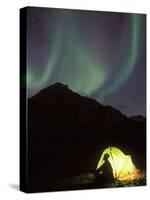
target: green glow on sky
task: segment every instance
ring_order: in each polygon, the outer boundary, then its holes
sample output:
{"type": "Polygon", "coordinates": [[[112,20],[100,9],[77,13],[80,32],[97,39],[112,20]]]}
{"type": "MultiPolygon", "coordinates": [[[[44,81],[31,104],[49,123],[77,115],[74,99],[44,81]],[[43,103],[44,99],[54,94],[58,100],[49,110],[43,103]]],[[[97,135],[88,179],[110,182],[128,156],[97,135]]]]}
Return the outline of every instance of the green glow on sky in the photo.
{"type": "Polygon", "coordinates": [[[61,18],[54,35],[52,44],[49,44],[52,50],[47,61],[47,63],[41,75],[37,75],[32,66],[28,66],[27,79],[28,88],[31,89],[38,90],[43,88],[49,85],[52,76],[56,68],[60,67],[59,68],[56,78],[56,82],[61,82],[69,85],[71,89],[82,94],[89,95],[98,89],[102,89],[100,94],[104,96],[114,92],[127,80],[132,73],[134,69],[137,60],[139,47],[140,33],[140,15],[133,14],[130,20],[130,28],[129,26],[130,36],[129,41],[123,41],[129,43],[128,47],[124,53],[123,59],[120,64],[119,69],[116,73],[115,79],[109,85],[109,87],[105,88],[105,84],[107,84],[113,74],[110,73],[108,65],[109,61],[103,58],[100,51],[98,56],[91,53],[90,45],[83,43],[82,39],[78,30],[78,24],[76,19],[71,27],[72,19],[69,19],[65,22],[61,23],[61,18]],[[66,24],[70,24],[70,29],[66,31],[67,27],[66,24]],[[58,66],[58,60],[61,61],[58,66]],[[63,49],[65,45],[65,50],[63,49]]]}
{"type": "Polygon", "coordinates": [[[119,73],[117,73],[117,76],[115,80],[114,79],[114,84],[111,85],[109,89],[105,91],[106,95],[108,94],[106,93],[112,93],[118,89],[129,77],[132,73],[136,64],[137,59],[138,55],[140,39],[140,16],[135,14],[135,15],[132,16],[131,21],[131,28],[130,41],[128,42],[129,46],[127,50],[127,52],[125,52],[124,61],[122,61],[121,69],[119,73]]]}
{"type": "Polygon", "coordinates": [[[28,87],[32,89],[41,87],[42,85],[46,84],[50,77],[55,66],[57,62],[58,56],[60,52],[63,38],[63,35],[60,30],[57,30],[56,35],[55,33],[55,37],[54,39],[55,43],[51,44],[53,45],[52,48],[53,49],[52,53],[49,58],[48,61],[47,66],[46,64],[45,70],[41,76],[42,77],[37,77],[36,74],[36,72],[33,72],[32,69],[33,69],[32,66],[29,66],[28,68],[27,79],[28,87]]]}

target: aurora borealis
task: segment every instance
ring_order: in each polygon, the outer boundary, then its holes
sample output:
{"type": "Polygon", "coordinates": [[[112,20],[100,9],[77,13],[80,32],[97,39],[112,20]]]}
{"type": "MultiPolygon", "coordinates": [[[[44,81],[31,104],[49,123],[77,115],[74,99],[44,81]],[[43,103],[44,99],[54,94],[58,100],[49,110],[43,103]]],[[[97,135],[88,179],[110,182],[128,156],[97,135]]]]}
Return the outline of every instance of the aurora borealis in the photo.
{"type": "Polygon", "coordinates": [[[145,97],[146,89],[145,85],[146,79],[146,50],[145,44],[146,36],[146,19],[145,15],[141,14],[113,13],[109,12],[70,10],[60,9],[32,8],[28,8],[27,21],[27,73],[28,95],[30,97],[42,89],[56,82],[60,82],[68,85],[73,90],[81,94],[93,98],[102,103],[111,105],[119,109],[124,113],[128,115],[145,115],[145,97]]]}

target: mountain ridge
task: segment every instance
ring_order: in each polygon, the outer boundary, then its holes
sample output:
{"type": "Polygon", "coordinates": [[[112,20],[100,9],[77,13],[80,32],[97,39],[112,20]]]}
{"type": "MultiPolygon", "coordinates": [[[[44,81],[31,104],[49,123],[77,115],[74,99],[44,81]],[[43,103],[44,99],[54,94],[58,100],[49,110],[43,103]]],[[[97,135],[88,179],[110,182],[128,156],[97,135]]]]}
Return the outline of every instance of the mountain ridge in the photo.
{"type": "MultiPolygon", "coordinates": [[[[69,130],[71,131],[72,137],[76,138],[75,141],[90,141],[90,136],[93,142],[98,139],[99,137],[98,131],[106,140],[116,140],[112,137],[120,138],[118,131],[120,130],[124,133],[123,127],[125,129],[132,126],[141,125],[141,118],[135,116],[133,117],[128,117],[121,113],[119,110],[107,105],[105,106],[93,99],[81,95],[77,93],[72,91],[68,86],[60,83],[56,83],[42,90],[32,97],[28,99],[29,126],[29,130],[37,132],[43,132],[47,134],[53,133],[52,137],[55,143],[58,139],[55,134],[62,137],[62,143],[71,142],[70,134],[68,134],[69,130]],[[91,136],[90,132],[95,134],[95,139],[93,135],[91,136]],[[63,132],[65,137],[61,136],[63,132]],[[85,131],[87,134],[86,136],[85,131]]],[[[146,120],[142,120],[142,124],[144,124],[146,120]]]]}
{"type": "Polygon", "coordinates": [[[145,117],[141,115],[133,115],[132,117],[132,115],[128,117],[121,111],[119,109],[112,107],[114,106],[108,105],[104,105],[98,101],[89,97],[88,97],[84,95],[82,95],[74,91],[68,87],[68,85],[60,83],[61,82],[57,82],[41,90],[37,93],[31,97],[27,99],[37,98],[36,97],[41,95],[41,92],[43,96],[43,93],[47,93],[47,94],[51,92],[58,92],[60,91],[69,92],[76,96],[79,96],[83,98],[87,98],[89,100],[99,104],[100,105],[106,107],[104,108],[109,108],[115,110],[119,112],[126,117],[132,119],[137,119],[135,118],[139,119],[137,118],[143,119],[141,118],[145,119],[145,117]]]}

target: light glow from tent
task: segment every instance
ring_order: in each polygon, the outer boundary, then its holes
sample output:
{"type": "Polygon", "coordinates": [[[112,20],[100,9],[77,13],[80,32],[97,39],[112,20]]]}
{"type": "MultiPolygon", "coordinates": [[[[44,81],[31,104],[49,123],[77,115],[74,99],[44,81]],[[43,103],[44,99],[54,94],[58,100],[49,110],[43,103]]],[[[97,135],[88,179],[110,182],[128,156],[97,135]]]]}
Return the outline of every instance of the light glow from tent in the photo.
{"type": "Polygon", "coordinates": [[[107,154],[109,155],[109,157],[108,159],[112,167],[113,173],[114,178],[120,181],[127,181],[132,180],[139,179],[140,175],[140,173],[138,169],[136,167],[132,161],[131,157],[130,155],[126,155],[119,149],[115,147],[107,147],[109,148],[105,149],[98,163],[97,168],[98,169],[103,165],[105,161],[104,160],[104,155],[107,154]]]}

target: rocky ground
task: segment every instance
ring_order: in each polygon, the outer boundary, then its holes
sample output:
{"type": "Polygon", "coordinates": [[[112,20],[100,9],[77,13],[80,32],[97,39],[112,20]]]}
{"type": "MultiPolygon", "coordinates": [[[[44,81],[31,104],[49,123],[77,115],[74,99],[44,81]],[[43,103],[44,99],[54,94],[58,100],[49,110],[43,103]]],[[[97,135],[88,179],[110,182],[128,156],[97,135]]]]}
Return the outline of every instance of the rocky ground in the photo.
{"type": "Polygon", "coordinates": [[[99,181],[98,182],[94,173],[85,173],[87,174],[82,174],[78,176],[70,177],[64,179],[58,182],[59,187],[67,188],[67,186],[70,190],[70,188],[74,189],[83,188],[87,189],[92,188],[107,188],[124,187],[141,186],[146,185],[146,178],[144,174],[140,179],[136,180],[128,181],[123,181],[121,182],[117,181],[117,180],[111,183],[105,183],[105,184],[99,181]]]}

